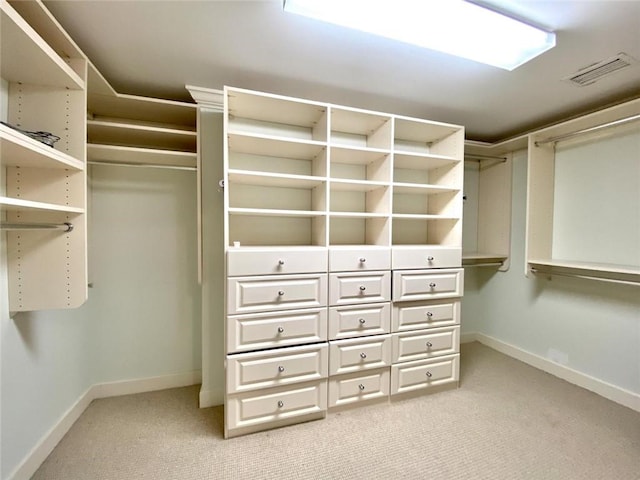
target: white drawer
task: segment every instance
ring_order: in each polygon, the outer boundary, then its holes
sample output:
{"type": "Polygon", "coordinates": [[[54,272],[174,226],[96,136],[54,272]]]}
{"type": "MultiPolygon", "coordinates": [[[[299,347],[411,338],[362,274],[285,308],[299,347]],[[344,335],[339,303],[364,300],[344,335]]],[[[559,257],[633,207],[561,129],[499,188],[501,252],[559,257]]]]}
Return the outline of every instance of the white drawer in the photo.
{"type": "Polygon", "coordinates": [[[295,247],[264,249],[245,247],[229,249],[227,253],[227,276],[269,275],[278,274],[313,273],[327,272],[328,262],[327,250],[323,248],[305,248],[295,247]]]}
{"type": "Polygon", "coordinates": [[[386,302],[390,300],[391,282],[391,276],[389,271],[378,272],[358,273],[351,272],[345,273],[331,273],[329,279],[329,301],[331,306],[363,303],[386,302]]]}
{"type": "Polygon", "coordinates": [[[331,272],[348,271],[356,271],[389,270],[391,267],[391,248],[369,247],[341,247],[339,248],[330,248],[329,253],[329,268],[331,272]]]}
{"type": "Polygon", "coordinates": [[[461,266],[462,256],[462,249],[458,247],[445,247],[432,246],[428,247],[393,247],[392,252],[392,269],[413,269],[436,268],[455,268],[461,266]]]}
{"type": "Polygon", "coordinates": [[[435,356],[453,354],[459,352],[459,335],[460,327],[456,326],[414,332],[398,333],[394,333],[392,337],[392,363],[412,361],[429,358],[435,356]]]}
{"type": "Polygon", "coordinates": [[[329,312],[329,325],[328,330],[330,339],[340,339],[371,335],[385,334],[390,332],[390,319],[391,308],[389,303],[382,303],[378,304],[372,304],[356,305],[337,307],[330,307],[329,312]]]}
{"type": "Polygon", "coordinates": [[[254,353],[231,355],[227,356],[227,393],[233,393],[326,378],[327,374],[327,358],[328,350],[326,344],[309,346],[285,348],[254,353]]]}
{"type": "Polygon", "coordinates": [[[267,429],[269,423],[281,424],[288,419],[316,414],[320,414],[327,409],[327,380],[295,385],[287,387],[255,391],[237,395],[233,395],[228,398],[225,408],[227,430],[231,430],[259,426],[267,429]]]}
{"type": "Polygon", "coordinates": [[[449,356],[439,357],[427,360],[399,364],[391,366],[391,394],[393,395],[437,386],[453,382],[457,382],[459,378],[459,354],[449,356]]]}
{"type": "Polygon", "coordinates": [[[404,271],[394,271],[393,284],[393,301],[399,301],[426,300],[440,298],[459,297],[463,295],[463,269],[452,269],[448,270],[426,270],[404,271]]]}
{"type": "Polygon", "coordinates": [[[392,325],[392,331],[398,332],[437,327],[451,326],[460,324],[460,300],[454,300],[452,301],[440,301],[394,304],[393,308],[392,325]]]}
{"type": "Polygon", "coordinates": [[[292,275],[241,277],[228,278],[227,298],[227,314],[237,314],[290,309],[309,308],[326,306],[327,300],[327,274],[314,274],[310,275],[292,275]]]}
{"type": "Polygon", "coordinates": [[[227,352],[230,353],[319,342],[327,340],[327,308],[321,308],[246,315],[231,316],[227,318],[227,352]]]}
{"type": "Polygon", "coordinates": [[[391,340],[390,335],[381,335],[378,336],[344,340],[331,341],[329,345],[329,371],[330,375],[334,375],[387,366],[391,364],[391,340]]]}
{"type": "Polygon", "coordinates": [[[381,398],[388,397],[390,389],[390,370],[388,367],[383,369],[333,377],[329,381],[329,395],[328,404],[329,408],[336,407],[381,398]]]}

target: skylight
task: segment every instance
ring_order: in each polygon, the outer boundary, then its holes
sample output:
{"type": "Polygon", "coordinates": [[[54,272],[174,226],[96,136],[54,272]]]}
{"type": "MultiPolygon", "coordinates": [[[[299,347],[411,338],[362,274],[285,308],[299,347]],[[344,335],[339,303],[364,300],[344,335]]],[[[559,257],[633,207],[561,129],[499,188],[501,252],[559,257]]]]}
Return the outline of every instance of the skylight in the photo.
{"type": "Polygon", "coordinates": [[[461,0],[284,0],[285,11],[434,50],[509,70],[516,68],[555,46],[555,34],[540,29],[472,3],[461,0]]]}

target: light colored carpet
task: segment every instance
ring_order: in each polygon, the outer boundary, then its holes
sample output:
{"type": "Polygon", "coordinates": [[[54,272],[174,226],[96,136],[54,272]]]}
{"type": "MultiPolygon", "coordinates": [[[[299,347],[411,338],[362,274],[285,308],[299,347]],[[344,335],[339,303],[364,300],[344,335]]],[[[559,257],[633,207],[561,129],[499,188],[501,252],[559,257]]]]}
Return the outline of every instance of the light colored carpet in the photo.
{"type": "Polygon", "coordinates": [[[37,479],[68,480],[134,479],[175,480],[210,479],[445,479],[557,479],[640,480],[640,414],[535,369],[477,343],[462,345],[460,389],[330,414],[326,419],[227,440],[222,440],[222,407],[197,409],[198,386],[98,400],[92,403],[32,478],[37,479]]]}

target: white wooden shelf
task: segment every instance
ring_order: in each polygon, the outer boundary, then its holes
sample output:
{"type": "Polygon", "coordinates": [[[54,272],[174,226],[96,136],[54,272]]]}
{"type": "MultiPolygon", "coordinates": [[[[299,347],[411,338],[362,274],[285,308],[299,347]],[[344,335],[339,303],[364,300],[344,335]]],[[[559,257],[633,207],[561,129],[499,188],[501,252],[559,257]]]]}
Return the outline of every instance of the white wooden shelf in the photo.
{"type": "Polygon", "coordinates": [[[385,219],[389,217],[388,213],[365,212],[337,211],[332,211],[328,214],[333,218],[383,218],[385,219]]]}
{"type": "Polygon", "coordinates": [[[184,152],[147,148],[133,147],[114,145],[87,144],[87,151],[88,161],[96,163],[103,162],[107,163],[112,162],[119,163],[148,164],[185,167],[196,167],[197,159],[197,154],[194,152],[184,152]]]}
{"type": "Polygon", "coordinates": [[[52,168],[82,170],[84,169],[84,163],[63,152],[44,144],[21,133],[5,125],[0,124],[0,150],[2,153],[2,162],[3,166],[14,166],[34,168],[52,168]]]}
{"type": "Polygon", "coordinates": [[[236,184],[275,187],[291,188],[310,189],[320,186],[327,181],[325,177],[319,177],[299,175],[288,175],[264,172],[259,172],[235,169],[229,169],[228,174],[228,179],[231,184],[236,184]]]}
{"type": "Polygon", "coordinates": [[[360,181],[341,179],[330,179],[330,189],[337,191],[369,192],[382,188],[387,188],[391,185],[387,182],[360,181]]]}
{"type": "Polygon", "coordinates": [[[462,266],[502,266],[509,257],[506,255],[493,253],[473,252],[462,252],[462,266]]]}
{"type": "Polygon", "coordinates": [[[389,149],[366,148],[342,145],[339,146],[332,143],[330,153],[331,162],[334,163],[358,165],[367,165],[380,160],[389,155],[390,151],[389,149]]]}
{"type": "Polygon", "coordinates": [[[81,214],[85,212],[84,208],[72,207],[63,205],[19,199],[8,197],[0,197],[0,206],[3,211],[24,211],[60,213],[81,214]]]}
{"type": "Polygon", "coordinates": [[[529,260],[527,263],[530,270],[534,269],[536,273],[548,274],[552,275],[557,274],[566,276],[581,277],[586,277],[601,280],[609,280],[640,284],[640,266],[622,265],[600,263],[557,260],[529,260]]]}
{"type": "Polygon", "coordinates": [[[97,144],[125,145],[139,147],[154,147],[152,148],[195,152],[196,148],[197,133],[193,130],[188,130],[184,128],[170,128],[156,124],[144,124],[111,119],[95,119],[87,121],[88,135],[88,142],[97,144]]]}
{"type": "Polygon", "coordinates": [[[84,89],[85,82],[42,38],[6,1],[2,1],[0,5],[1,17],[0,31],[1,37],[1,49],[0,53],[1,77],[8,82],[18,82],[35,85],[51,86],[79,90],[84,89]]]}
{"type": "Polygon", "coordinates": [[[397,219],[420,220],[444,220],[451,221],[460,219],[460,217],[455,215],[448,215],[426,214],[413,214],[393,213],[391,218],[397,219]]]}
{"type": "Polygon", "coordinates": [[[228,142],[230,151],[234,152],[272,157],[311,160],[319,155],[326,147],[326,142],[307,140],[302,140],[285,137],[269,135],[262,135],[230,131],[228,134],[228,142]]]}
{"type": "Polygon", "coordinates": [[[326,215],[326,211],[300,210],[265,209],[251,208],[229,207],[228,211],[230,215],[245,216],[263,216],[286,217],[322,217],[326,215]]]}
{"type": "Polygon", "coordinates": [[[459,192],[461,190],[452,186],[426,185],[422,184],[402,183],[393,183],[393,192],[396,193],[418,195],[424,195],[459,192]]]}
{"type": "Polygon", "coordinates": [[[394,153],[394,167],[397,168],[415,170],[428,170],[454,164],[459,162],[462,160],[446,155],[424,154],[419,154],[415,152],[406,152],[396,150],[394,153]]]}

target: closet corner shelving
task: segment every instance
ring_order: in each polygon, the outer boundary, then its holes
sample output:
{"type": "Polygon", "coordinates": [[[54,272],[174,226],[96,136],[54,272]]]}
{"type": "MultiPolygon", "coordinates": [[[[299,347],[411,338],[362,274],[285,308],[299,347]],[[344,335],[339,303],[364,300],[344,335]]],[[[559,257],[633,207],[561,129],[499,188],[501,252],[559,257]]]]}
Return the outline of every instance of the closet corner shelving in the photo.
{"type": "MultiPolygon", "coordinates": [[[[616,132],[616,128],[626,131],[631,128],[637,131],[637,126],[640,119],[640,100],[636,99],[531,133],[528,137],[527,220],[526,226],[525,274],[535,273],[586,278],[635,285],[640,284],[640,267],[637,263],[615,264],[584,258],[579,259],[558,258],[554,248],[554,204],[556,192],[556,150],[560,142],[569,141],[573,142],[586,140],[593,142],[606,137],[608,133],[616,132]]],[[[611,252],[592,252],[593,258],[609,257],[611,252]]]]}
{"type": "Polygon", "coordinates": [[[87,61],[82,53],[41,2],[4,1],[0,2],[1,20],[1,78],[8,86],[7,97],[8,101],[7,116],[2,120],[23,130],[49,132],[61,138],[52,147],[33,139],[11,127],[0,125],[0,157],[4,180],[0,206],[4,217],[3,228],[7,230],[9,310],[13,312],[77,307],[85,301],[87,296],[86,209],[86,128],[85,124],[87,61]]]}
{"type": "Polygon", "coordinates": [[[464,127],[236,88],[225,86],[224,149],[226,284],[225,318],[226,356],[225,437],[233,436],[323,417],[330,411],[458,383],[460,310],[463,274],[461,267],[464,127]]]}
{"type": "Polygon", "coordinates": [[[89,163],[96,164],[154,166],[158,167],[195,169],[197,165],[197,147],[196,115],[197,109],[195,104],[117,93],[93,65],[89,64],[87,119],[88,139],[87,151],[89,163]]]}
{"type": "Polygon", "coordinates": [[[465,160],[465,180],[464,225],[462,263],[466,268],[481,267],[495,268],[499,271],[507,271],[510,265],[511,206],[512,202],[512,159],[514,150],[526,148],[526,139],[518,138],[495,145],[466,141],[465,160]]]}

